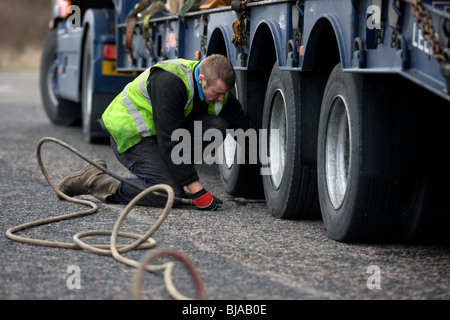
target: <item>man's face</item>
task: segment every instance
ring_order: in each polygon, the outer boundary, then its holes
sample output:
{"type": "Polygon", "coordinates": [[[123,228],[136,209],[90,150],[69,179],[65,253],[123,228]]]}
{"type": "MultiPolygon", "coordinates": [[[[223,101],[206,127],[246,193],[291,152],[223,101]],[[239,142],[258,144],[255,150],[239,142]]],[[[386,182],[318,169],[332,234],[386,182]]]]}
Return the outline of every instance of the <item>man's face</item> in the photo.
{"type": "Polygon", "coordinates": [[[219,101],[223,102],[225,94],[229,91],[222,80],[218,79],[213,84],[209,84],[205,81],[204,77],[200,73],[198,80],[202,87],[204,97],[204,101],[209,104],[211,103],[215,103],[219,101]]]}

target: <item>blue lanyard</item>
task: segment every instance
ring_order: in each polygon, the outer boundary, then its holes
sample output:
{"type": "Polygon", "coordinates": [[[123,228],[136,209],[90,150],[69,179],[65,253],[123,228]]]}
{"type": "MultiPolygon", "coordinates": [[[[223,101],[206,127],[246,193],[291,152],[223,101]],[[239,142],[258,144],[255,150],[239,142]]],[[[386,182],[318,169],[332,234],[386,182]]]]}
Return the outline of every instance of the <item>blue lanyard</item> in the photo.
{"type": "Polygon", "coordinates": [[[195,79],[197,84],[200,97],[201,101],[205,100],[204,99],[202,88],[198,80],[199,74],[199,69],[198,64],[195,70],[195,79]]]}

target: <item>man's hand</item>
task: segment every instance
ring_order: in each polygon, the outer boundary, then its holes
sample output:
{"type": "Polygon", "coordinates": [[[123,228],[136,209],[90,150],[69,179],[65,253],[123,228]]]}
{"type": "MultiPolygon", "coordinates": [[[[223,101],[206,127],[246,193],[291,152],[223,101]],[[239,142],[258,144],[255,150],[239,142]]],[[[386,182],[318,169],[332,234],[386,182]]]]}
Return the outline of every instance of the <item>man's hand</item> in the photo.
{"type": "Polygon", "coordinates": [[[209,210],[213,211],[217,209],[218,207],[218,203],[221,203],[221,201],[217,199],[203,188],[199,191],[192,195],[193,201],[196,206],[199,210],[205,211],[209,210]]]}

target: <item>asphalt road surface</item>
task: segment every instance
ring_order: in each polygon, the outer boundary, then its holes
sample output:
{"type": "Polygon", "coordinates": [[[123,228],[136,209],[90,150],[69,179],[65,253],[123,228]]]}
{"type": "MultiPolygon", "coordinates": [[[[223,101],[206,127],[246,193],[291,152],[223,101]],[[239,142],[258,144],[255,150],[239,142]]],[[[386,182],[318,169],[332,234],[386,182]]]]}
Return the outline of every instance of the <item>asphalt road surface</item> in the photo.
{"type": "MultiPolygon", "coordinates": [[[[155,249],[135,250],[123,255],[139,262],[152,251],[169,248],[183,252],[191,260],[202,280],[208,300],[262,300],[251,304],[262,305],[264,300],[409,300],[413,299],[446,300],[450,299],[450,247],[441,245],[381,244],[353,244],[339,243],[327,237],[322,221],[292,221],[273,218],[262,203],[241,205],[226,200],[220,211],[204,213],[188,207],[172,209],[168,217],[152,237],[156,242],[155,249]]],[[[114,157],[108,145],[83,143],[80,127],[63,127],[52,125],[46,116],[40,99],[37,73],[0,73],[0,132],[1,136],[0,161],[0,246],[1,250],[0,271],[0,300],[41,300],[134,299],[132,285],[137,269],[120,262],[111,256],[98,255],[87,251],[31,245],[10,240],[5,235],[7,229],[17,225],[43,218],[80,211],[86,207],[58,199],[39,168],[36,156],[36,146],[43,137],[54,137],[70,144],[88,156],[104,158],[112,170],[122,175],[127,174],[114,157]]],[[[88,196],[82,196],[99,204],[98,212],[88,216],[41,226],[17,232],[22,237],[71,242],[74,234],[90,230],[112,230],[125,206],[103,204],[88,196]]],[[[44,162],[51,179],[56,183],[66,175],[84,165],[82,160],[55,144],[46,143],[42,148],[44,162]]],[[[121,230],[141,234],[146,233],[160,215],[161,209],[135,207],[128,215],[121,230]]],[[[144,273],[142,291],[145,299],[173,300],[165,287],[163,272],[144,273]]],[[[198,166],[201,179],[208,190],[219,198],[225,199],[229,197],[221,186],[217,166],[198,166]]],[[[178,290],[186,296],[196,298],[196,291],[192,279],[182,265],[175,261],[173,280],[178,290]]],[[[177,308],[176,313],[213,312],[209,309],[189,309],[189,303],[177,308]]],[[[98,237],[84,241],[109,243],[109,237],[98,237]]],[[[163,263],[166,258],[160,258],[155,264],[163,263]]],[[[225,312],[225,306],[217,314],[225,312]]]]}

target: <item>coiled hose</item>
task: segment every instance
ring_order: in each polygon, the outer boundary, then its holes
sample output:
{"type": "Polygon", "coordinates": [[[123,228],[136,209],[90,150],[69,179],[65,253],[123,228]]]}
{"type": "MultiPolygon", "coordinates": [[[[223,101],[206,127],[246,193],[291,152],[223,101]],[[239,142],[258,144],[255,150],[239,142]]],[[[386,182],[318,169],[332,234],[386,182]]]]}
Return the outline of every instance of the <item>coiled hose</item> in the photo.
{"type": "Polygon", "coordinates": [[[164,271],[164,279],[168,292],[174,299],[181,300],[191,299],[178,292],[172,280],[172,273],[175,265],[172,261],[161,265],[150,265],[151,262],[163,256],[167,256],[180,260],[189,271],[194,281],[197,292],[197,300],[206,299],[203,283],[196,269],[183,253],[172,249],[163,249],[152,252],[143,259],[142,263],[120,255],[135,249],[148,249],[154,247],[156,243],[151,237],[167,217],[176,199],[185,204],[193,204],[192,199],[179,198],[175,197],[173,189],[169,185],[161,184],[146,188],[128,181],[98,164],[68,144],[56,138],[47,137],[40,140],[37,146],[37,157],[40,168],[46,180],[58,195],[64,200],[92,207],[89,209],[74,213],[51,217],[22,224],[11,228],[6,231],[6,235],[9,239],[19,242],[36,245],[70,249],[83,249],[99,255],[111,255],[117,260],[137,269],[132,286],[133,296],[137,299],[142,299],[141,288],[141,282],[144,271],[154,272],[159,271],[164,271]],[[59,221],[77,218],[98,212],[98,206],[94,202],[71,197],[60,191],[51,180],[44,166],[41,155],[41,146],[47,142],[53,142],[67,149],[100,170],[125,183],[132,185],[141,191],[125,208],[120,215],[112,231],[98,230],[74,234],[74,243],[27,238],[16,235],[15,233],[34,227],[59,221]],[[159,218],[146,234],[142,235],[118,232],[125,218],[139,200],[151,193],[168,198],[159,218]],[[106,236],[110,235],[110,244],[98,244],[92,245],[82,242],[82,238],[90,236],[106,236]],[[136,239],[136,241],[128,245],[117,245],[117,236],[136,239]],[[165,194],[160,193],[159,191],[165,192],[165,194]]]}

